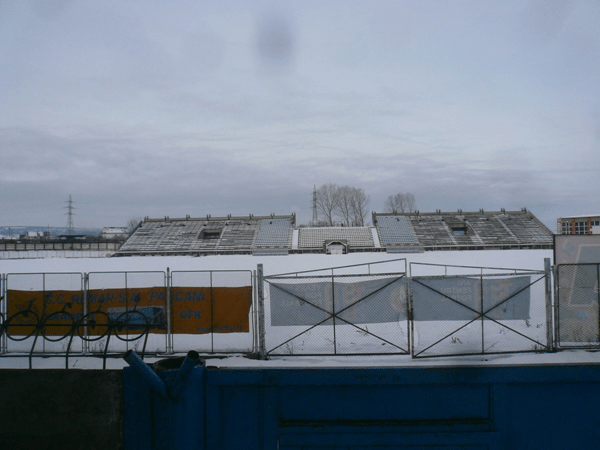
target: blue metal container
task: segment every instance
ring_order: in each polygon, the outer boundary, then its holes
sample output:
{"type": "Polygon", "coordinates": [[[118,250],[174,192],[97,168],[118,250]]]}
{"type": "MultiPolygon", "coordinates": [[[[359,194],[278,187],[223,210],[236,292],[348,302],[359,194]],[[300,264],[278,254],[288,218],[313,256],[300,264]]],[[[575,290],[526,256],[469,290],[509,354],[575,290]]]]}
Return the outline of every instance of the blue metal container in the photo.
{"type": "Polygon", "coordinates": [[[124,358],[131,366],[124,369],[123,377],[124,391],[124,443],[127,450],[157,449],[174,450],[179,449],[201,450],[205,448],[204,411],[204,365],[196,352],[189,352],[187,357],[160,361],[152,368],[142,361],[133,351],[129,351],[124,358]]]}

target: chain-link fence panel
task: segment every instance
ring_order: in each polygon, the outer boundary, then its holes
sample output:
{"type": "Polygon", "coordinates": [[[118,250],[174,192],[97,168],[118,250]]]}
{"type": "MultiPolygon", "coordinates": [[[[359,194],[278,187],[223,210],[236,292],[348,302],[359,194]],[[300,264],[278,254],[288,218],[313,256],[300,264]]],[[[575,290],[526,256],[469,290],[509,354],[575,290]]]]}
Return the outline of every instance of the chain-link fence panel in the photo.
{"type": "Polygon", "coordinates": [[[5,351],[9,353],[27,352],[31,354],[46,353],[59,353],[82,352],[84,342],[76,334],[77,325],[84,313],[83,273],[21,273],[6,275],[3,328],[5,351]]]}
{"type": "Polygon", "coordinates": [[[467,276],[434,276],[412,277],[410,285],[413,335],[412,352],[415,357],[525,352],[548,350],[548,339],[547,296],[544,272],[528,272],[517,274],[482,274],[467,276]]]}
{"type": "Polygon", "coordinates": [[[333,275],[318,276],[279,276],[265,277],[265,338],[266,352],[271,355],[340,355],[404,354],[409,352],[409,333],[405,274],[381,274],[333,275]]]}
{"type": "Polygon", "coordinates": [[[252,277],[252,271],[174,271],[171,275],[171,305],[173,350],[177,352],[187,351],[193,349],[201,353],[213,352],[224,353],[239,352],[248,353],[254,351],[255,317],[252,277]]]}
{"type": "Polygon", "coordinates": [[[165,271],[150,271],[148,272],[92,272],[88,274],[86,296],[87,306],[86,313],[77,333],[83,336],[91,353],[107,353],[124,352],[131,349],[139,353],[163,353],[167,351],[168,326],[167,309],[167,288],[165,271]]]}
{"type": "Polygon", "coordinates": [[[598,284],[600,268],[599,264],[570,264],[557,266],[557,309],[556,313],[557,319],[557,347],[566,348],[596,347],[600,346],[600,333],[599,314],[600,308],[598,284]]]}

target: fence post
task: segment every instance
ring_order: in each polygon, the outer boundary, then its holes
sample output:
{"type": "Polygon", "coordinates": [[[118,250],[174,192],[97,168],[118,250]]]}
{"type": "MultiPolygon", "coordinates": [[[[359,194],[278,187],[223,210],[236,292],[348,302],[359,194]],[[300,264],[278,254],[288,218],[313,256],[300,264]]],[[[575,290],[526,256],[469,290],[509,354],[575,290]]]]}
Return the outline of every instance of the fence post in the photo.
{"type": "Polygon", "coordinates": [[[258,328],[259,336],[258,343],[259,341],[259,359],[266,359],[265,327],[264,297],[263,274],[263,265],[258,263],[257,268],[257,276],[258,304],[258,320],[259,324],[258,328]]]}
{"type": "Polygon", "coordinates": [[[413,359],[415,356],[415,335],[414,326],[413,303],[414,299],[413,294],[413,281],[412,276],[407,277],[406,289],[407,311],[407,315],[409,323],[409,338],[408,336],[409,353],[413,359]]]}
{"type": "MultiPolygon", "coordinates": [[[[0,273],[0,315],[2,319],[2,323],[1,325],[2,327],[7,319],[7,309],[6,290],[5,286],[6,282],[6,275],[0,273]]],[[[6,334],[6,330],[4,328],[0,328],[0,354],[3,354],[7,352],[6,334]]]]}
{"type": "Polygon", "coordinates": [[[89,277],[89,273],[83,273],[83,316],[85,319],[83,330],[84,339],[83,340],[83,350],[84,354],[89,353],[89,349],[88,328],[87,323],[89,319],[87,315],[89,311],[88,304],[89,277]]]}
{"type": "Polygon", "coordinates": [[[547,327],[546,325],[547,335],[547,346],[549,351],[554,350],[553,329],[553,321],[552,300],[551,267],[551,263],[549,258],[544,258],[545,284],[546,313],[547,327]]]}
{"type": "Polygon", "coordinates": [[[333,339],[334,355],[337,355],[337,351],[336,330],[336,318],[335,295],[335,279],[334,270],[332,267],[331,272],[331,279],[332,307],[333,339]]]}
{"type": "Polygon", "coordinates": [[[552,312],[554,320],[553,326],[554,338],[554,347],[556,350],[559,346],[558,344],[560,341],[559,326],[558,322],[559,314],[560,296],[559,292],[560,274],[560,265],[556,265],[552,268],[553,284],[553,299],[554,299],[552,312]]]}
{"type": "Polygon", "coordinates": [[[258,298],[257,275],[257,271],[253,270],[251,274],[252,296],[252,322],[251,326],[252,334],[252,354],[258,354],[259,349],[258,338],[258,331],[257,333],[258,325],[258,298]]]}
{"type": "Polygon", "coordinates": [[[166,309],[167,331],[167,341],[166,346],[167,354],[173,354],[173,341],[171,319],[171,300],[170,296],[171,288],[171,274],[170,269],[171,268],[167,267],[166,274],[166,309]]]}
{"type": "Polygon", "coordinates": [[[211,347],[211,353],[214,353],[214,307],[213,284],[213,271],[210,271],[210,325],[211,347]]]}

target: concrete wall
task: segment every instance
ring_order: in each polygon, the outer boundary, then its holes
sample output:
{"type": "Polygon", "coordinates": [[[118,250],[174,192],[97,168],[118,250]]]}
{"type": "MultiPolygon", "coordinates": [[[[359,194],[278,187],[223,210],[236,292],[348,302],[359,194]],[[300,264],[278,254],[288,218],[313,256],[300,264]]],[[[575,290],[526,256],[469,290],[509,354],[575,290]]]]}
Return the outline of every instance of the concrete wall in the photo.
{"type": "Polygon", "coordinates": [[[99,258],[110,257],[115,254],[116,251],[109,250],[111,251],[73,250],[37,250],[33,251],[0,251],[0,259],[21,259],[44,258],[99,258]]]}
{"type": "Polygon", "coordinates": [[[104,257],[111,256],[116,253],[122,244],[122,241],[114,242],[37,242],[33,241],[13,242],[5,242],[0,242],[0,259],[41,258],[73,258],[104,257]]]}
{"type": "Polygon", "coordinates": [[[0,370],[0,449],[14,450],[27,449],[71,449],[92,450],[123,449],[123,415],[122,411],[123,397],[122,371],[108,370],[8,370],[0,370]]]}

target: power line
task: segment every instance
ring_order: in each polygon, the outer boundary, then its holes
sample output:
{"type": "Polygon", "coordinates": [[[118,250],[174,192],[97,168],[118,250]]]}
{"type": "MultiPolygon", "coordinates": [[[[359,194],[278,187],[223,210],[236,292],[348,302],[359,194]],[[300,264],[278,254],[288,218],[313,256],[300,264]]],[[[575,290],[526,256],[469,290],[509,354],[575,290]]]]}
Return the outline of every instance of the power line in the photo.
{"type": "Polygon", "coordinates": [[[67,202],[68,205],[66,206],[68,219],[67,224],[67,234],[71,236],[74,232],[73,215],[73,208],[74,210],[71,194],[69,195],[69,199],[67,202]]]}

